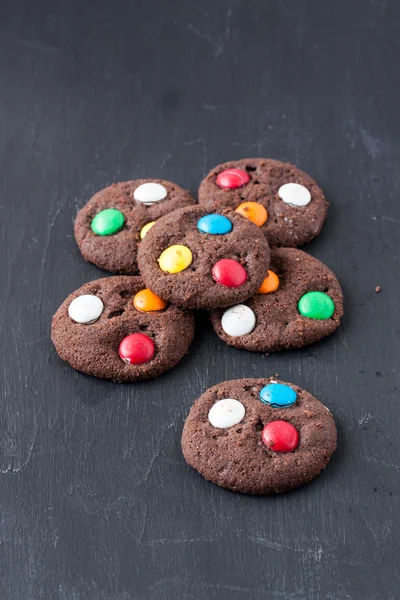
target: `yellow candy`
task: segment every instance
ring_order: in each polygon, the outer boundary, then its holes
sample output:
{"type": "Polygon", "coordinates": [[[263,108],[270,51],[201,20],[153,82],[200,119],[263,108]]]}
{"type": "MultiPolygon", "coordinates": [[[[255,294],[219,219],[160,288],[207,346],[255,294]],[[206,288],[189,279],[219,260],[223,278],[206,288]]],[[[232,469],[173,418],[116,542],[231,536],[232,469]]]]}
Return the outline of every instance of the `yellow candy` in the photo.
{"type": "Polygon", "coordinates": [[[188,247],[181,245],[173,245],[163,251],[158,260],[160,268],[165,272],[172,274],[180,272],[186,269],[192,262],[192,252],[188,247]]]}
{"type": "Polygon", "coordinates": [[[148,232],[155,223],[155,221],[151,222],[150,222],[143,226],[140,232],[140,237],[143,241],[143,239],[148,232]]]}

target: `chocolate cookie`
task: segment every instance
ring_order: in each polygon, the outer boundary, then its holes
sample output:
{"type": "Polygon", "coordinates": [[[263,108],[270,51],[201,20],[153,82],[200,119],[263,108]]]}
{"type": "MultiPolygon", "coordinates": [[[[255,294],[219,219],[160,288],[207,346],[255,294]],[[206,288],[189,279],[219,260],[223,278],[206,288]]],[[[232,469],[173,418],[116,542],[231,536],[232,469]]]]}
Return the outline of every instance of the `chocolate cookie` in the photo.
{"type": "Polygon", "coordinates": [[[271,249],[271,262],[268,274],[257,294],[250,300],[225,310],[216,310],[211,312],[211,321],[218,336],[227,343],[238,348],[262,352],[301,347],[313,343],[334,332],[339,325],[343,312],[343,297],[340,285],[332,271],[318,260],[300,250],[288,248],[271,249]]]}
{"type": "Polygon", "coordinates": [[[269,379],[245,379],[223,382],[207,390],[193,405],[185,423],[182,436],[182,449],[186,461],[209,481],[237,492],[253,494],[273,494],[290,490],[311,481],[325,468],[336,448],[337,434],[335,423],[329,410],[309,393],[295,385],[269,379]]]}
{"type": "Polygon", "coordinates": [[[176,211],[160,219],[149,232],[139,247],[138,262],[141,273],[147,286],[159,296],[179,306],[187,308],[212,308],[230,305],[244,300],[255,294],[267,273],[269,262],[269,249],[268,244],[260,229],[237,213],[228,210],[223,214],[211,214],[203,207],[187,207],[176,211]]]}
{"type": "Polygon", "coordinates": [[[297,247],[309,241],[319,234],[326,216],[328,205],[322,191],[311,177],[293,165],[270,159],[254,158],[228,162],[217,166],[202,180],[198,193],[199,204],[210,210],[221,211],[223,207],[229,207],[239,212],[257,224],[265,234],[271,246],[286,247],[297,247]]]}
{"type": "Polygon", "coordinates": [[[77,370],[97,377],[119,381],[135,381],[154,378],[176,365],[187,352],[194,333],[194,319],[192,314],[167,304],[144,286],[143,280],[139,277],[116,276],[96,280],[85,284],[66,299],[53,317],[51,337],[59,356],[77,370]]]}
{"type": "Polygon", "coordinates": [[[107,271],[124,274],[138,274],[137,261],[137,245],[150,228],[154,221],[174,210],[186,206],[197,203],[189,192],[168,181],[157,179],[139,180],[116,183],[96,193],[79,212],[76,219],[74,228],[76,241],[84,258],[88,261],[107,271]]]}

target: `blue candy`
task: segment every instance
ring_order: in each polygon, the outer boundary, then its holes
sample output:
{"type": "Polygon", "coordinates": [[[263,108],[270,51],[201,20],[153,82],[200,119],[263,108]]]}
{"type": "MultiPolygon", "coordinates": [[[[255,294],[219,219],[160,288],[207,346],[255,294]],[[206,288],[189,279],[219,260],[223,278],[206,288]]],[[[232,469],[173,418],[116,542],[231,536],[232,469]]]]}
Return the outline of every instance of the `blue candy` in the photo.
{"type": "Polygon", "coordinates": [[[215,235],[220,235],[229,233],[232,229],[232,224],[230,220],[226,217],[218,214],[208,214],[199,219],[197,226],[200,232],[215,235]]]}
{"type": "Polygon", "coordinates": [[[297,394],[292,388],[287,385],[279,383],[273,383],[265,386],[261,389],[260,394],[260,398],[263,403],[271,406],[275,408],[283,408],[288,407],[292,405],[296,402],[297,394]]]}

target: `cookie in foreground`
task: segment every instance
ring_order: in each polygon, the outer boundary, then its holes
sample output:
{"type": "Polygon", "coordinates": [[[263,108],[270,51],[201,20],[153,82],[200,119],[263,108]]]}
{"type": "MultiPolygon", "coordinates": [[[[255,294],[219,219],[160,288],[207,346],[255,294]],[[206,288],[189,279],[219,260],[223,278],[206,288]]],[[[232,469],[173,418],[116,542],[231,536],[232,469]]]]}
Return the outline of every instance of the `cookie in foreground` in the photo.
{"type": "Polygon", "coordinates": [[[195,200],[188,191],[169,181],[158,179],[139,179],[137,180],[115,183],[96,193],[80,211],[76,217],[74,231],[77,244],[84,258],[88,261],[107,271],[122,274],[137,274],[137,247],[156,220],[174,210],[186,206],[196,204],[195,200]]]}
{"type": "Polygon", "coordinates": [[[270,246],[287,247],[298,247],[309,241],[320,233],[327,213],[328,204],[321,189],[311,177],[292,164],[265,158],[250,158],[233,161],[218,165],[211,170],[201,183],[198,192],[199,204],[211,210],[219,211],[227,207],[237,211],[258,225],[266,236],[270,246]]]}
{"type": "Polygon", "coordinates": [[[311,481],[325,468],[336,449],[337,441],[337,430],[332,414],[323,404],[309,393],[294,384],[282,382],[273,378],[243,379],[223,382],[210,388],[196,400],[190,411],[185,423],[182,436],[182,450],[186,461],[204,477],[217,485],[242,493],[261,495],[274,494],[291,490],[311,481]]]}
{"type": "Polygon", "coordinates": [[[180,209],[158,220],[148,233],[139,247],[138,262],[142,276],[148,288],[161,297],[178,306],[193,309],[207,309],[231,305],[245,300],[255,294],[268,272],[270,251],[265,237],[259,228],[239,214],[229,210],[222,213],[211,213],[203,207],[196,206],[180,209]]]}
{"type": "Polygon", "coordinates": [[[271,260],[268,275],[255,296],[243,303],[223,310],[214,310],[209,314],[215,331],[220,338],[228,344],[237,348],[261,352],[267,352],[300,347],[313,343],[333,333],[339,326],[343,311],[343,294],[339,283],[333,272],[319,260],[300,250],[289,248],[271,249],[271,260]]]}
{"type": "Polygon", "coordinates": [[[136,381],[154,378],[176,365],[187,352],[194,334],[194,319],[192,313],[167,304],[146,288],[141,277],[115,276],[89,282],[68,296],[53,317],[51,334],[52,340],[60,357],[75,369],[89,375],[120,382],[136,381]]]}

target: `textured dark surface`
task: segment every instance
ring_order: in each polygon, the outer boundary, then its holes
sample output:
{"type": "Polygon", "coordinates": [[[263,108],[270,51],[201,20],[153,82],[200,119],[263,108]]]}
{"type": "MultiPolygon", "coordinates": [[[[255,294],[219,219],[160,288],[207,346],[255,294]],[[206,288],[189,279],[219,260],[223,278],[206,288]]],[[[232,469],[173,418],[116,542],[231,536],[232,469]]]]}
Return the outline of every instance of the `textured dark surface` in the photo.
{"type": "Polygon", "coordinates": [[[229,219],[232,227],[231,231],[223,235],[214,235],[201,233],[196,225],[200,218],[208,214],[208,209],[201,207],[186,207],[163,217],[151,229],[139,246],[138,255],[138,264],[147,287],[162,298],[182,307],[208,309],[235,304],[248,299],[259,289],[268,272],[270,253],[269,245],[259,227],[241,215],[229,209],[222,213],[229,219]],[[177,273],[167,273],[161,270],[157,262],[163,251],[173,245],[183,245],[190,249],[192,256],[192,262],[186,269],[177,273]],[[227,259],[237,261],[245,270],[246,279],[242,285],[230,287],[215,282],[213,278],[213,268],[218,261],[227,259]]]}
{"type": "Polygon", "coordinates": [[[399,104],[400,3],[395,0],[341,0],[201,1],[161,1],[2,0],[0,11],[0,187],[1,217],[0,498],[0,597],[5,600],[190,600],[228,600],[270,598],[276,600],[398,600],[400,587],[399,466],[399,237],[400,233],[399,104]],[[266,358],[225,346],[205,320],[198,327],[191,353],[174,369],[153,382],[122,386],[82,376],[60,361],[50,341],[50,317],[71,291],[103,273],[83,260],[73,238],[73,221],[78,209],[97,190],[115,181],[139,177],[161,177],[195,191],[201,179],[216,163],[253,155],[292,161],[318,181],[331,203],[323,233],[305,249],[332,267],[344,289],[346,314],[337,333],[314,346],[266,358]],[[191,403],[207,388],[228,378],[263,377],[276,373],[314,394],[332,410],[339,429],[338,449],[324,475],[303,488],[274,499],[239,496],[206,482],[186,465],[180,451],[181,428],[191,403]]]}
{"type": "Polygon", "coordinates": [[[194,404],[185,422],[182,438],[182,450],[188,463],[206,478],[216,484],[238,492],[254,494],[272,494],[287,491],[309,482],[324,469],[336,448],[337,434],[333,417],[329,410],[308,392],[290,383],[284,382],[295,390],[297,397],[293,406],[282,408],[275,408],[260,401],[260,390],[270,383],[270,379],[256,379],[252,378],[222,382],[207,390],[194,404]],[[299,434],[299,444],[293,452],[274,452],[262,442],[262,432],[265,425],[280,419],[294,426],[299,434]],[[209,411],[216,402],[228,398],[233,398],[242,403],[246,411],[244,417],[237,425],[224,429],[213,427],[208,418],[209,411]]]}
{"type": "Polygon", "coordinates": [[[270,269],[279,276],[279,285],[277,291],[266,294],[258,294],[243,303],[255,312],[256,324],[251,333],[241,336],[230,336],[224,330],[221,323],[225,310],[221,309],[210,312],[210,317],[214,328],[221,339],[237,348],[261,352],[277,351],[283,349],[303,347],[333,333],[337,328],[343,315],[343,295],[339,284],[334,274],[327,266],[303,251],[291,248],[271,249],[270,269]],[[303,295],[311,291],[318,291],[327,293],[334,303],[335,309],[331,318],[325,320],[313,319],[302,316],[298,309],[298,302],[303,295]]]}

